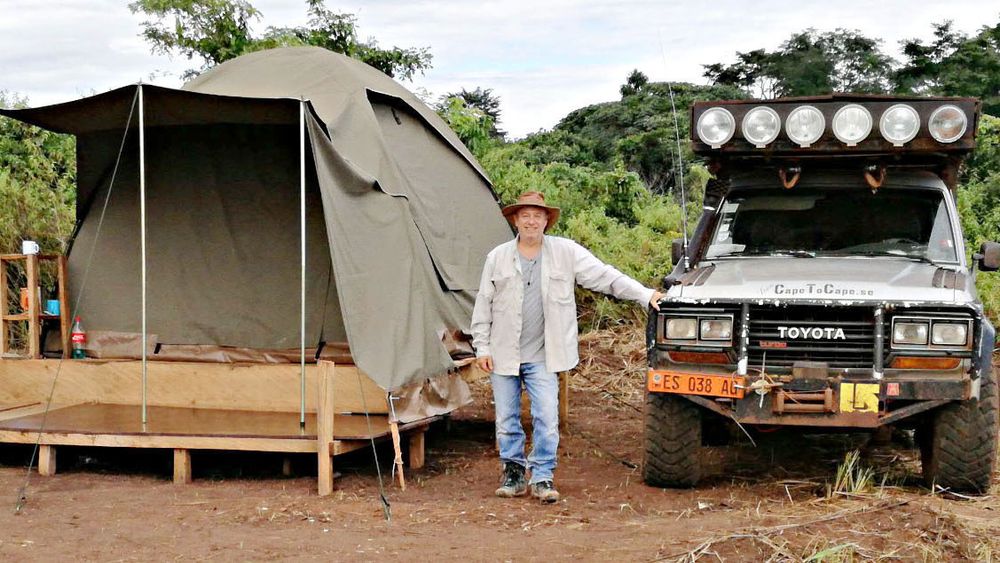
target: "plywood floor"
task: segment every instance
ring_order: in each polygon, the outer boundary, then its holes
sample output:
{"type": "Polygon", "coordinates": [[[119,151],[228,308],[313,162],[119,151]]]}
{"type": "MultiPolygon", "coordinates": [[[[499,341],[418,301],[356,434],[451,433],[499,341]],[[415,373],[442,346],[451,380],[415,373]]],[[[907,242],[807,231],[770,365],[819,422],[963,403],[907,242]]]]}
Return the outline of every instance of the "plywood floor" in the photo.
{"type": "MultiPolygon", "coordinates": [[[[50,409],[48,414],[38,412],[0,421],[0,430],[63,433],[138,436],[194,436],[317,440],[315,414],[306,414],[305,429],[300,429],[300,413],[241,411],[210,409],[193,409],[170,407],[148,407],[146,428],[141,423],[141,408],[135,405],[81,404],[50,409]]],[[[334,440],[356,440],[382,437],[390,432],[386,415],[344,415],[334,415],[334,440]]]]}

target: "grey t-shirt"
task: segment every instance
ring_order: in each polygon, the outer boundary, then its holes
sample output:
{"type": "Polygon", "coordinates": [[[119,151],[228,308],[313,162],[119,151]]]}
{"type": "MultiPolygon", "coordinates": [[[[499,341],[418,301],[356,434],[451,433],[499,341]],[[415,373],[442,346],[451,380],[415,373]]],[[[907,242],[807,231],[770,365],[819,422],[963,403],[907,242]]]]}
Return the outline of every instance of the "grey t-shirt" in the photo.
{"type": "Polygon", "coordinates": [[[541,252],[532,261],[519,254],[524,286],[522,308],[522,327],[520,339],[520,363],[526,363],[545,362],[544,339],[544,320],[541,291],[541,252]]]}

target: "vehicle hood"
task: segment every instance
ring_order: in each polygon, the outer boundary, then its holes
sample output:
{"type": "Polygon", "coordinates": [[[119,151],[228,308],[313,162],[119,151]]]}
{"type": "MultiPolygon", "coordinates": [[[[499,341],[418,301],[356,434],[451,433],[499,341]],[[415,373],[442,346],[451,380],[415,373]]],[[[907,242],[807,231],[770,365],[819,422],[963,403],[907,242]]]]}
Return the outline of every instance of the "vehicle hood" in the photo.
{"type": "Polygon", "coordinates": [[[749,300],[827,302],[894,302],[967,303],[975,300],[974,291],[966,274],[956,268],[946,268],[902,258],[886,257],[871,258],[867,257],[806,258],[784,257],[748,257],[703,262],[681,278],[681,284],[670,288],[669,297],[682,301],[749,300]]]}

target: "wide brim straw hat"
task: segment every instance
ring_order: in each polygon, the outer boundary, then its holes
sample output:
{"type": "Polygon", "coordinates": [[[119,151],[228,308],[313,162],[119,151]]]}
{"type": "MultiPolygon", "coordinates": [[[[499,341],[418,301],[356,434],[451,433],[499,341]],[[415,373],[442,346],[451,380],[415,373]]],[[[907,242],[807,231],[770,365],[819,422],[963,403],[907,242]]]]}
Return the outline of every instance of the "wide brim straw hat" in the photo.
{"type": "Polygon", "coordinates": [[[514,217],[520,209],[527,207],[537,207],[546,210],[548,214],[548,219],[545,231],[547,231],[557,222],[560,215],[560,208],[548,205],[545,201],[544,194],[534,191],[529,191],[520,195],[516,203],[506,206],[502,209],[502,213],[511,225],[514,225],[514,217]]]}

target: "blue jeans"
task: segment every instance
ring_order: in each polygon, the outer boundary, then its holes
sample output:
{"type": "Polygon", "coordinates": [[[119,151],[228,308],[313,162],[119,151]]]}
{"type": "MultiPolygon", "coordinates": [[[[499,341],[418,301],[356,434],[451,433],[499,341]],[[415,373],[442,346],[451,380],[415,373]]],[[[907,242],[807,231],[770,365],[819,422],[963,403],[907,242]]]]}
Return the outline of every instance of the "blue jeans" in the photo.
{"type": "Polygon", "coordinates": [[[553,472],[557,463],[557,450],[559,441],[558,420],[559,387],[557,374],[545,371],[544,363],[525,363],[520,365],[519,376],[491,374],[496,416],[496,432],[501,462],[514,462],[531,471],[530,484],[553,480],[553,472]],[[520,420],[522,383],[529,396],[533,428],[532,438],[533,446],[529,458],[525,459],[525,434],[520,420]]]}

